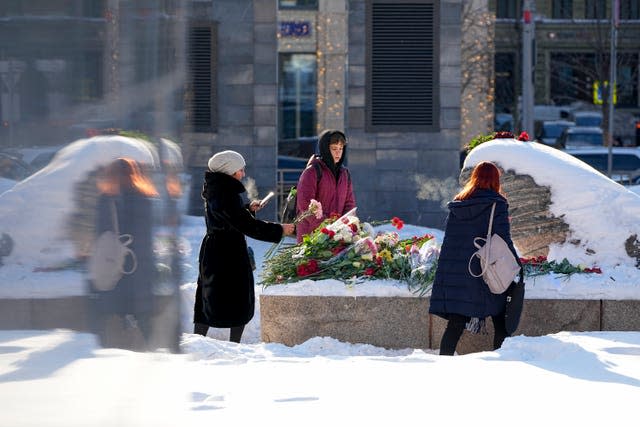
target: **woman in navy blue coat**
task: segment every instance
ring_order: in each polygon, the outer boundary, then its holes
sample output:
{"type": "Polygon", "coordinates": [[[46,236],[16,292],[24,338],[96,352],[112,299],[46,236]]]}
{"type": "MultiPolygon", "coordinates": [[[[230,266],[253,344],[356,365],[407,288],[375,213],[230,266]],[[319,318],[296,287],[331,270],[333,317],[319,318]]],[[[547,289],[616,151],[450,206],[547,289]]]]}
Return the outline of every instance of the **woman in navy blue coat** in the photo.
{"type": "Polygon", "coordinates": [[[491,316],[495,331],[493,345],[494,349],[498,349],[508,335],[505,326],[506,293],[493,295],[481,277],[473,277],[469,271],[469,267],[477,275],[482,269],[476,256],[469,265],[469,260],[477,249],[474,245],[474,237],[486,237],[492,205],[496,203],[492,232],[497,234],[505,240],[515,257],[519,259],[511,238],[507,199],[501,194],[499,169],[492,162],[480,162],[473,170],[469,180],[461,191],[448,204],[449,212],[431,296],[429,312],[448,320],[440,345],[440,355],[453,355],[459,340],[465,328],[471,332],[477,333],[483,330],[486,317],[491,316]]]}

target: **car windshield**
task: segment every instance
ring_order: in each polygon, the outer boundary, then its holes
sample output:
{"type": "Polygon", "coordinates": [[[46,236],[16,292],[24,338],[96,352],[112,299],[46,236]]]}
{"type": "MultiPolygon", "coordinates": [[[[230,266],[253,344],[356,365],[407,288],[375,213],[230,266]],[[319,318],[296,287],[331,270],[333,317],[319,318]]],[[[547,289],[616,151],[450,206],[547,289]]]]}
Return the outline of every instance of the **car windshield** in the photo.
{"type": "Polygon", "coordinates": [[[544,136],[548,138],[556,138],[560,136],[563,130],[567,127],[566,125],[554,124],[545,124],[544,127],[544,136]]]}
{"type": "Polygon", "coordinates": [[[600,126],[602,121],[602,117],[598,115],[576,115],[575,120],[576,126],[600,126]]]}
{"type": "Polygon", "coordinates": [[[566,143],[574,145],[584,145],[603,146],[603,139],[601,134],[595,133],[571,133],[567,135],[566,143]]]}

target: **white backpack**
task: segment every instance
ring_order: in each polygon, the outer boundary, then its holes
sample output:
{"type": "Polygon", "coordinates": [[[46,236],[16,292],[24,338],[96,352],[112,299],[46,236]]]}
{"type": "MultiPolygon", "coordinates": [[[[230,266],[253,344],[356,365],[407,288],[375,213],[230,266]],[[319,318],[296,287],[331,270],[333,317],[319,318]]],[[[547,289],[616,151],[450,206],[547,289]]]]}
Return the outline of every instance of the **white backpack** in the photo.
{"type": "Polygon", "coordinates": [[[478,237],[474,238],[474,246],[479,249],[469,258],[468,271],[474,277],[482,277],[492,293],[497,294],[501,294],[505,292],[513,281],[520,268],[519,264],[505,241],[497,234],[491,235],[493,218],[496,204],[494,203],[492,207],[489,223],[487,237],[478,237]],[[478,275],[474,274],[471,269],[471,263],[474,257],[479,257],[482,271],[478,275]],[[482,245],[478,242],[484,240],[486,244],[482,245]]]}
{"type": "Polygon", "coordinates": [[[134,238],[129,234],[119,234],[117,214],[114,201],[111,205],[114,231],[104,231],[95,241],[92,252],[88,262],[88,275],[95,289],[101,291],[108,291],[113,290],[123,275],[133,273],[137,267],[137,262],[135,254],[129,247],[134,238]],[[131,258],[130,268],[125,269],[127,262],[127,256],[131,258]]]}

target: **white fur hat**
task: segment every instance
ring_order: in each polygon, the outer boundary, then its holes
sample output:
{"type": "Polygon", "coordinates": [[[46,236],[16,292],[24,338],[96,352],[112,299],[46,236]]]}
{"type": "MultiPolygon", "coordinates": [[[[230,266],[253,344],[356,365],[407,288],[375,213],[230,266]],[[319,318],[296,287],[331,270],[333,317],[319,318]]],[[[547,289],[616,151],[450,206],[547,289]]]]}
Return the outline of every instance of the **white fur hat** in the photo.
{"type": "Polygon", "coordinates": [[[218,152],[209,159],[208,164],[209,170],[213,172],[219,172],[232,175],[239,170],[244,168],[246,164],[242,155],[232,150],[225,150],[227,151],[218,152]]]}

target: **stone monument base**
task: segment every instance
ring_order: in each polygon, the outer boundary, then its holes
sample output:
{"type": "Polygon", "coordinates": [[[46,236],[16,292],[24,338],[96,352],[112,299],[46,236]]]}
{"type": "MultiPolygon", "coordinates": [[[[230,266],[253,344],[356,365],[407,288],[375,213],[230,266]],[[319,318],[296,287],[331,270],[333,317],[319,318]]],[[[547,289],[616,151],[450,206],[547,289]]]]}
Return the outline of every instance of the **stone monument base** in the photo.
{"type": "MultiPolygon", "coordinates": [[[[415,348],[437,350],[446,325],[445,319],[428,314],[429,299],[416,297],[383,297],[303,296],[273,295],[261,294],[260,299],[262,341],[281,343],[290,346],[300,344],[313,337],[331,337],[344,342],[369,344],[390,349],[415,348]]],[[[566,331],[631,331],[640,330],[640,301],[540,299],[525,300],[520,326],[514,335],[539,336],[566,331]]],[[[475,335],[465,331],[457,347],[457,353],[462,354],[492,350],[493,328],[490,319],[487,323],[487,335],[475,335]]]]}

